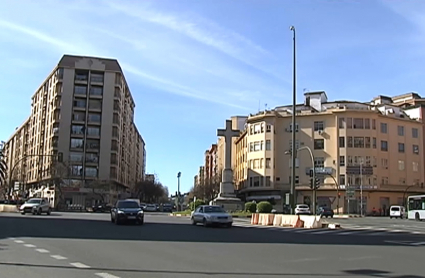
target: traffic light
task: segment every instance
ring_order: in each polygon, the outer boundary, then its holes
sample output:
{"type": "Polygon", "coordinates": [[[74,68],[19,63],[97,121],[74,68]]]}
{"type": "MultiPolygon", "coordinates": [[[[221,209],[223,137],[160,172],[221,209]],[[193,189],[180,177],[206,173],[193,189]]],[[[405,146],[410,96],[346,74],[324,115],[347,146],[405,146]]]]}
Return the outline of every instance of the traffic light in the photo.
{"type": "Polygon", "coordinates": [[[313,178],[310,178],[310,185],[311,189],[318,189],[320,185],[321,182],[319,178],[315,178],[313,181],[313,178]]]}

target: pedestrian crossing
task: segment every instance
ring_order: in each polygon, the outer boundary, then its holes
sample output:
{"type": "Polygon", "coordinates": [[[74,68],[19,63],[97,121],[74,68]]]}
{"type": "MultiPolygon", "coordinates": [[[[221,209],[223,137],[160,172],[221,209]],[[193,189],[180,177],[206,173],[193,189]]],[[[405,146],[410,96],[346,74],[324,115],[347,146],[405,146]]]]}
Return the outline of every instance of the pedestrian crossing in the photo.
{"type": "Polygon", "coordinates": [[[396,229],[394,230],[382,228],[366,227],[358,227],[354,226],[341,229],[308,229],[298,228],[280,227],[270,226],[252,225],[249,223],[238,222],[234,222],[232,226],[239,227],[258,229],[263,229],[279,231],[287,233],[303,234],[314,235],[324,235],[347,236],[355,235],[364,236],[387,236],[404,234],[408,234],[425,235],[425,231],[418,231],[400,230],[396,229]]]}

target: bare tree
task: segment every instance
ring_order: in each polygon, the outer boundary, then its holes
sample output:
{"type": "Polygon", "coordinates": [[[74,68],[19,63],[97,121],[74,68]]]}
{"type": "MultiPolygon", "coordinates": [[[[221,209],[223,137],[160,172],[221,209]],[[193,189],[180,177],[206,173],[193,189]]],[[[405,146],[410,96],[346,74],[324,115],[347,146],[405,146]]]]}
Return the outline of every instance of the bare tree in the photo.
{"type": "Polygon", "coordinates": [[[134,195],[145,202],[164,202],[166,199],[168,202],[168,188],[163,186],[159,181],[155,181],[143,180],[145,181],[141,181],[137,182],[134,188],[134,195]]]}
{"type": "Polygon", "coordinates": [[[53,165],[52,170],[51,181],[55,186],[55,190],[57,195],[58,201],[56,205],[57,208],[63,204],[64,204],[64,196],[62,188],[65,184],[69,186],[68,178],[69,180],[69,167],[68,163],[64,162],[57,162],[53,165]]]}
{"type": "Polygon", "coordinates": [[[88,186],[87,187],[92,189],[92,193],[100,198],[101,202],[105,204],[106,198],[110,193],[111,186],[111,182],[106,180],[102,180],[96,179],[86,185],[88,186]]]}

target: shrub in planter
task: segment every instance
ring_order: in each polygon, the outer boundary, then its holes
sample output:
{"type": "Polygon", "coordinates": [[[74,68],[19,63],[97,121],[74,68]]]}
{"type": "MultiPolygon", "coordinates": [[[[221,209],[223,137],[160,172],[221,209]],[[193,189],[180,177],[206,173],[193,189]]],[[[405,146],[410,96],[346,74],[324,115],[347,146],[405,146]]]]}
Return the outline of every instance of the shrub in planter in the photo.
{"type": "Polygon", "coordinates": [[[259,213],[269,213],[273,210],[273,206],[268,202],[267,201],[263,201],[257,204],[257,209],[259,213]]]}
{"type": "Polygon", "coordinates": [[[253,202],[249,202],[245,203],[245,211],[253,213],[255,213],[257,209],[257,204],[253,202]]]}

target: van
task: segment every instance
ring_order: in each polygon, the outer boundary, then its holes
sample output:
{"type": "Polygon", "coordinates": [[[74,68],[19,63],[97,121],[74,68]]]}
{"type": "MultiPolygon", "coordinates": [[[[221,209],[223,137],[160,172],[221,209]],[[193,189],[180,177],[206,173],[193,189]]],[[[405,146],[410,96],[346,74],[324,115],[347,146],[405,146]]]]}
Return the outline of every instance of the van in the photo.
{"type": "Polygon", "coordinates": [[[395,218],[402,218],[400,219],[406,218],[406,211],[404,206],[401,206],[395,205],[390,207],[390,219],[395,218]]]}

